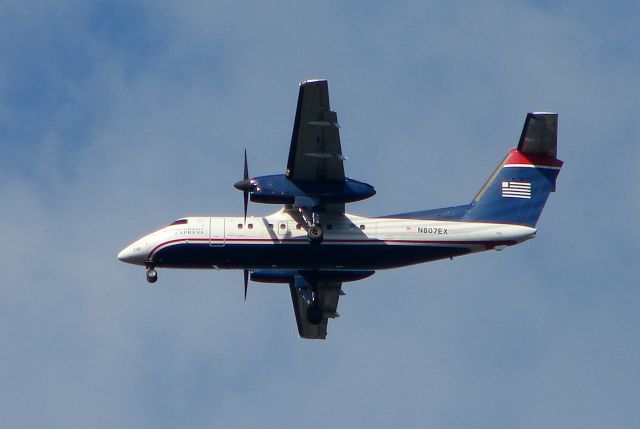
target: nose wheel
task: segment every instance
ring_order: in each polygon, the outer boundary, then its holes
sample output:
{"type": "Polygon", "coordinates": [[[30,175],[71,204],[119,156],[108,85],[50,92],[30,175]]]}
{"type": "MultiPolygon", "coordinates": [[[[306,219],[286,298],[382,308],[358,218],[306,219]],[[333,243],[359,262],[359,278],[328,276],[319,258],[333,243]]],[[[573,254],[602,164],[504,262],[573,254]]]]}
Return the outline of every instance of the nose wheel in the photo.
{"type": "Polygon", "coordinates": [[[157,271],[152,267],[148,267],[146,273],[146,279],[148,283],[152,284],[157,282],[158,278],[157,271]]]}

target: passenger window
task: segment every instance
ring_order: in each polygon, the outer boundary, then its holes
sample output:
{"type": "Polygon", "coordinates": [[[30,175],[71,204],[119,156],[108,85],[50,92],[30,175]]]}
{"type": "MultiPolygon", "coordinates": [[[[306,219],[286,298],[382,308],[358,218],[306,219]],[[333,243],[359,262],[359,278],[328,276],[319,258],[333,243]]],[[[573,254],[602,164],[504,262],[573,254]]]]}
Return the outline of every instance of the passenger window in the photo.
{"type": "Polygon", "coordinates": [[[365,225],[360,225],[360,230],[365,230],[365,225]]]}
{"type": "Polygon", "coordinates": [[[280,225],[280,229],[282,230],[286,229],[286,224],[282,223],[280,225]]]}
{"type": "Polygon", "coordinates": [[[253,224],[249,223],[248,225],[248,229],[253,229],[253,224]]]}
{"type": "Polygon", "coordinates": [[[237,227],[239,229],[243,229],[243,224],[238,224],[237,227]]]}
{"type": "Polygon", "coordinates": [[[297,230],[301,230],[302,229],[302,225],[298,224],[297,223],[296,228],[297,230]]]}

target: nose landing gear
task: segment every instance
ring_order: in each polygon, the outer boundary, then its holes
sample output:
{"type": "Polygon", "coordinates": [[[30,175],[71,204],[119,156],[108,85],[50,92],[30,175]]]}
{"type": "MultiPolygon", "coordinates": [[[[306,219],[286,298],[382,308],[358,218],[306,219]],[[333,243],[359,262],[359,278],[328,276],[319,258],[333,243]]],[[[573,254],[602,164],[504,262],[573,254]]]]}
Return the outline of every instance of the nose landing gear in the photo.
{"type": "Polygon", "coordinates": [[[158,278],[157,272],[154,268],[150,266],[151,267],[147,267],[146,275],[146,279],[148,283],[152,284],[157,282],[158,278]]]}

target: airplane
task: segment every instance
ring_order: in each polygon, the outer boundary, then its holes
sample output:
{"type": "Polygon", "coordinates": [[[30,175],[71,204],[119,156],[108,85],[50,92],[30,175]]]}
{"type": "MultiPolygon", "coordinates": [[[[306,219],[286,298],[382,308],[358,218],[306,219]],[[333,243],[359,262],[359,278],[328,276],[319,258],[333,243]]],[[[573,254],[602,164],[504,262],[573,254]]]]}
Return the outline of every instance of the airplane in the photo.
{"type": "Polygon", "coordinates": [[[120,251],[117,257],[124,262],[146,267],[146,280],[152,284],[158,280],[157,268],[220,269],[243,269],[245,301],[249,281],[289,284],[299,337],[307,339],[326,339],[328,320],[338,317],[337,309],[339,297],[344,295],[342,284],[367,278],[376,271],[455,257],[490,250],[500,250],[536,237],[536,225],[550,193],[556,190],[556,180],[563,163],[557,159],[557,114],[545,112],[528,113],[517,148],[510,150],[470,203],[458,206],[374,217],[357,216],[345,212],[345,204],[366,199],[377,193],[371,185],[349,178],[345,175],[337,115],[330,107],[327,80],[314,79],[301,82],[287,165],[284,174],[250,177],[245,149],[243,179],[234,185],[244,195],[244,215],[233,217],[190,216],[181,218],[137,240],[120,251]],[[258,203],[283,205],[279,211],[264,217],[247,216],[248,200],[258,203]]]}

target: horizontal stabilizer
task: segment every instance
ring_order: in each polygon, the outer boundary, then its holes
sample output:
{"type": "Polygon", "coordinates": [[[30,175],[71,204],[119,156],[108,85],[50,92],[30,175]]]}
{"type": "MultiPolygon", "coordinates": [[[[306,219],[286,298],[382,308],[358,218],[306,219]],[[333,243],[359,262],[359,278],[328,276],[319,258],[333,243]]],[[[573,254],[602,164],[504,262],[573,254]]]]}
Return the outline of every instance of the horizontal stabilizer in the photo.
{"type": "Polygon", "coordinates": [[[546,155],[555,158],[557,157],[557,139],[558,117],[556,113],[535,112],[533,113],[528,113],[525,123],[517,149],[520,152],[525,154],[546,155]]]}

